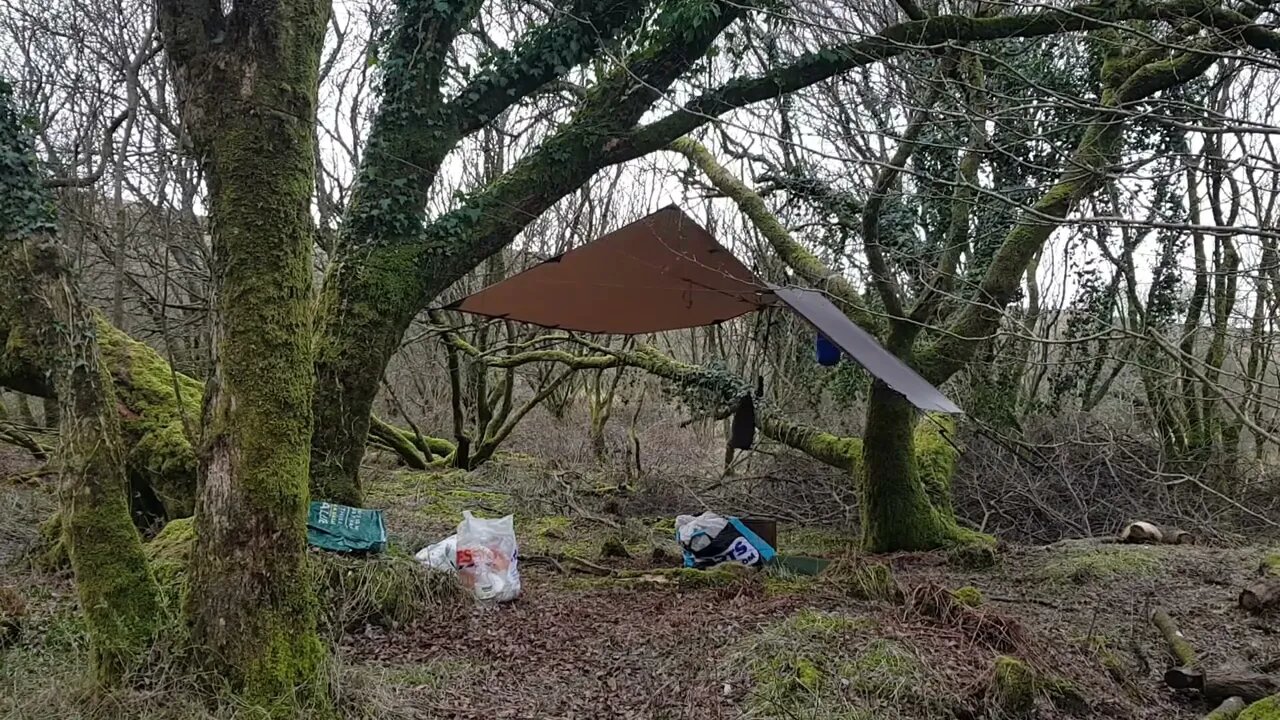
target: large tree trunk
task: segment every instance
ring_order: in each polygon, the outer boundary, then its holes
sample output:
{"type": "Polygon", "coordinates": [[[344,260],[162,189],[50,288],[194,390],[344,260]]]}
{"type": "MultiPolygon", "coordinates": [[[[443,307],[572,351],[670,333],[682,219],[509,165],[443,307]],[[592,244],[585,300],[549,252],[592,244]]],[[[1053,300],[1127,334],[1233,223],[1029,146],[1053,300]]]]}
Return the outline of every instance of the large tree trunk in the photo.
{"type": "Polygon", "coordinates": [[[177,69],[184,116],[206,171],[212,233],[214,304],[214,372],[206,388],[188,612],[203,661],[252,703],[276,715],[294,715],[298,706],[329,706],[324,677],[325,652],[316,630],[317,605],[306,567],[306,528],[313,378],[310,316],[312,224],[309,214],[315,165],[312,134],[317,102],[319,60],[329,8],[325,0],[279,0],[271,4],[241,3],[224,16],[219,5],[161,0],[160,13],[166,48],[177,69]],[[218,27],[216,42],[205,30],[218,27]]]}
{"type": "Polygon", "coordinates": [[[307,215],[313,166],[309,130],[305,123],[315,108],[295,97],[296,117],[272,116],[241,107],[242,119],[229,118],[213,141],[208,170],[212,210],[218,296],[215,320],[215,374],[207,390],[191,596],[194,634],[214,662],[256,701],[279,700],[301,687],[317,691],[324,654],[316,630],[316,602],[307,581],[305,543],[311,415],[312,374],[309,311],[311,233],[307,215]]]}
{"type": "Polygon", "coordinates": [[[89,630],[93,677],[101,685],[115,685],[144,656],[157,626],[159,610],[157,586],[149,570],[140,538],[129,516],[122,444],[111,382],[100,360],[91,313],[82,305],[54,233],[52,205],[40,190],[31,147],[8,103],[8,88],[0,83],[0,151],[7,155],[8,166],[0,179],[0,196],[6,197],[0,222],[0,275],[7,292],[0,294],[0,314],[13,319],[8,338],[23,337],[27,356],[40,358],[62,404],[60,430],[61,532],[70,556],[79,601],[89,630]]]}
{"type": "Polygon", "coordinates": [[[950,504],[949,488],[943,486],[949,478],[936,477],[932,474],[922,475],[917,455],[917,413],[906,399],[877,380],[869,397],[866,425],[862,446],[861,489],[864,549],[873,552],[931,549],[979,539],[980,535],[957,526],[950,504]]]}

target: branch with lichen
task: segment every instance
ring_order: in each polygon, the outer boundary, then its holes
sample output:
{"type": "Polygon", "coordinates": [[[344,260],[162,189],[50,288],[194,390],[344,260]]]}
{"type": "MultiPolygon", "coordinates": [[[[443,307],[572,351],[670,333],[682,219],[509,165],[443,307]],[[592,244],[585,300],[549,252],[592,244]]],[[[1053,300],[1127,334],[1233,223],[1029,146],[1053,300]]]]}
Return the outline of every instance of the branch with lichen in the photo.
{"type": "MultiPolygon", "coordinates": [[[[578,354],[558,349],[535,350],[509,355],[484,355],[453,332],[445,336],[456,350],[490,367],[509,368],[540,362],[557,363],[573,370],[596,370],[623,367],[634,367],[672,382],[686,399],[722,408],[731,408],[752,391],[749,383],[740,377],[716,369],[680,362],[647,345],[631,350],[612,350],[584,340],[574,340],[592,350],[593,354],[578,354]]],[[[756,426],[769,438],[805,453],[822,462],[845,471],[854,472],[860,467],[861,441],[857,438],[838,436],[789,420],[768,402],[757,400],[756,426]]]]}
{"type": "Polygon", "coordinates": [[[845,277],[832,271],[815,255],[792,237],[790,233],[767,207],[762,197],[720,164],[706,147],[691,138],[685,137],[674,141],[666,148],[683,155],[702,171],[716,188],[734,201],[783,261],[810,285],[824,290],[843,305],[846,313],[860,326],[873,333],[882,331],[882,322],[868,311],[857,288],[845,277]]]}
{"type": "Polygon", "coordinates": [[[1167,2],[1117,2],[1111,0],[1030,12],[991,16],[943,15],[891,25],[875,35],[805,53],[788,64],[754,77],[738,77],[687,102],[681,109],[637,129],[617,141],[610,161],[616,163],[636,158],[656,150],[735,109],[799,90],[858,68],[931,47],[955,43],[981,42],[1011,38],[1034,38],[1070,33],[1123,28],[1122,23],[1135,20],[1162,21],[1178,24],[1189,20],[1211,26],[1250,48],[1274,54],[1280,53],[1280,33],[1252,22],[1252,17],[1204,0],[1171,0],[1167,2]]]}

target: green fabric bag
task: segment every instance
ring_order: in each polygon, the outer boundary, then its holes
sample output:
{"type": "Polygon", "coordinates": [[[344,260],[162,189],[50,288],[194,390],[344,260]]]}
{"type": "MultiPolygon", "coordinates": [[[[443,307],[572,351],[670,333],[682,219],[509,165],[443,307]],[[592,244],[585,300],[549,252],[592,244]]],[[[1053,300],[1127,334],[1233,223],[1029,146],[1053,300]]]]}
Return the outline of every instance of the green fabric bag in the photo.
{"type": "Polygon", "coordinates": [[[381,552],[386,549],[387,535],[381,510],[355,508],[326,502],[310,502],[307,537],[310,545],[335,552],[381,552]]]}

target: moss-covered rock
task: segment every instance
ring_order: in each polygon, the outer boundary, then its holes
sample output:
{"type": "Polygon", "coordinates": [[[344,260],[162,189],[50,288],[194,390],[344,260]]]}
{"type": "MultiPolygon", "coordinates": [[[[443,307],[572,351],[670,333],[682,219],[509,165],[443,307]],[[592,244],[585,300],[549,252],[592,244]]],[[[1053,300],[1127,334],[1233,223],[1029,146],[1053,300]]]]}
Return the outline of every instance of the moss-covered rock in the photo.
{"type": "Polygon", "coordinates": [[[971,586],[964,586],[951,591],[952,595],[958,603],[970,608],[977,608],[984,604],[985,598],[982,592],[978,588],[971,586]]]}
{"type": "Polygon", "coordinates": [[[1276,695],[1254,703],[1249,706],[1238,716],[1238,720],[1280,720],[1280,695],[1276,695]]]}
{"type": "Polygon", "coordinates": [[[989,702],[998,717],[1022,717],[1031,713],[1035,708],[1037,688],[1037,676],[1033,669],[1021,660],[1008,656],[999,656],[995,662],[989,688],[989,702]]]}
{"type": "Polygon", "coordinates": [[[147,487],[156,494],[169,518],[189,517],[194,509],[196,468],[196,456],[185,429],[199,427],[204,387],[199,381],[178,373],[152,348],[129,337],[98,315],[97,335],[104,365],[112,376],[115,392],[121,407],[121,427],[128,450],[126,461],[134,488],[147,487]]]}

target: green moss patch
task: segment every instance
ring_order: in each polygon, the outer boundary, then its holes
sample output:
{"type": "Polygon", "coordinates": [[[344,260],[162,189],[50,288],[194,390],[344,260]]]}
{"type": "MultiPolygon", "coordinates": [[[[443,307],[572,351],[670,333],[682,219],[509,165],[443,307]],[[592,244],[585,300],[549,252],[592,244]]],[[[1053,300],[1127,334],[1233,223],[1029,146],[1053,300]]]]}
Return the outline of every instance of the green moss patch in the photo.
{"type": "Polygon", "coordinates": [[[1135,545],[1083,551],[1066,551],[1047,562],[1038,574],[1040,580],[1059,583],[1087,583],[1127,577],[1147,577],[1157,573],[1162,565],[1157,548],[1135,545]]]}
{"type": "Polygon", "coordinates": [[[945,712],[943,704],[930,699],[937,695],[937,682],[911,646],[901,640],[879,637],[876,621],[856,616],[805,609],[769,626],[738,647],[726,660],[725,669],[745,673],[750,687],[742,702],[744,717],[828,719],[843,718],[904,718],[937,717],[945,712]]]}
{"type": "Polygon", "coordinates": [[[982,592],[978,588],[971,586],[965,586],[951,591],[952,595],[959,604],[971,608],[976,608],[984,604],[985,598],[982,592]]]}
{"type": "Polygon", "coordinates": [[[1088,711],[1088,705],[1077,687],[1069,681],[1052,675],[1040,672],[1021,659],[1008,655],[996,657],[987,689],[986,703],[993,718],[1020,718],[1033,716],[1041,699],[1047,700],[1055,707],[1074,715],[1088,711]]]}
{"type": "Polygon", "coordinates": [[[458,470],[444,471],[410,471],[370,474],[365,484],[365,505],[384,509],[391,539],[415,550],[453,533],[461,519],[463,510],[470,510],[486,517],[503,515],[512,512],[510,497],[504,493],[477,486],[478,479],[473,474],[458,470]]]}
{"type": "Polygon", "coordinates": [[[1245,709],[1239,716],[1239,720],[1280,720],[1280,695],[1276,695],[1254,703],[1245,709]]]}
{"type": "Polygon", "coordinates": [[[781,566],[770,565],[765,568],[764,575],[764,588],[767,595],[774,597],[808,594],[820,585],[816,577],[809,575],[803,575],[792,572],[781,566]]]}
{"type": "Polygon", "coordinates": [[[778,527],[778,544],[781,551],[789,555],[797,555],[828,558],[836,557],[845,554],[857,546],[857,538],[848,532],[828,528],[800,527],[788,524],[778,527]]]}
{"type": "Polygon", "coordinates": [[[1273,577],[1280,577],[1280,551],[1268,553],[1261,562],[1259,568],[1260,574],[1273,577]]]}
{"type": "Polygon", "coordinates": [[[163,503],[170,518],[188,517],[194,510],[196,469],[196,456],[184,429],[188,424],[195,428],[200,425],[203,383],[179,373],[175,375],[169,364],[153,348],[134,340],[112,326],[102,316],[97,316],[97,337],[105,366],[114,376],[117,399],[127,411],[121,413],[121,427],[129,450],[127,460],[129,472],[135,482],[152,488],[163,503]]]}
{"type": "Polygon", "coordinates": [[[948,564],[959,569],[970,570],[981,570],[993,567],[998,564],[998,557],[994,543],[989,537],[975,534],[975,541],[961,544],[949,549],[947,555],[948,564]]]}
{"type": "Polygon", "coordinates": [[[903,594],[888,566],[880,563],[866,561],[856,556],[847,556],[830,564],[820,575],[821,580],[849,597],[858,600],[896,602],[902,600],[903,594]]]}
{"type": "Polygon", "coordinates": [[[1013,717],[1020,717],[1028,715],[1034,710],[1036,702],[1037,684],[1036,674],[1024,661],[1008,656],[1000,656],[995,661],[989,688],[989,702],[998,716],[1013,717]]]}
{"type": "Polygon", "coordinates": [[[181,607],[181,602],[186,590],[187,571],[191,550],[195,543],[194,524],[193,518],[182,518],[168,523],[157,535],[144,545],[149,564],[165,599],[176,607],[181,607]]]}
{"type": "Polygon", "coordinates": [[[316,551],[312,556],[320,600],[330,627],[352,629],[367,624],[397,625],[430,616],[441,608],[454,604],[463,597],[460,588],[452,574],[428,571],[413,558],[391,554],[370,558],[349,557],[316,551]]]}

